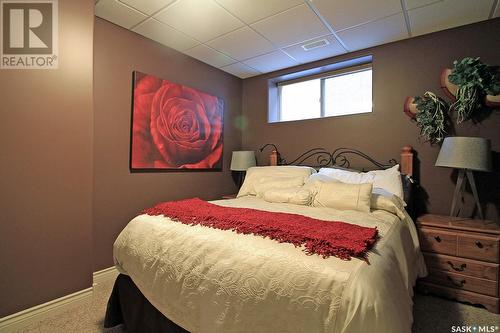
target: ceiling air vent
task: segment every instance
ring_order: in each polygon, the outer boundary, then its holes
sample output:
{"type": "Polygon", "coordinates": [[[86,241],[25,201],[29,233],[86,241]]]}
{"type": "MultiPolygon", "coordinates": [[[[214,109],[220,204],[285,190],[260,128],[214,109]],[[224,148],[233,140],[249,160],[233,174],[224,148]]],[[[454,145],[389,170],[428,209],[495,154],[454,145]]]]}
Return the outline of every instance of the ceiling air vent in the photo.
{"type": "Polygon", "coordinates": [[[301,47],[306,51],[307,51],[321,47],[323,47],[329,44],[329,41],[326,39],[320,39],[322,40],[317,40],[309,43],[303,44],[301,47]]]}

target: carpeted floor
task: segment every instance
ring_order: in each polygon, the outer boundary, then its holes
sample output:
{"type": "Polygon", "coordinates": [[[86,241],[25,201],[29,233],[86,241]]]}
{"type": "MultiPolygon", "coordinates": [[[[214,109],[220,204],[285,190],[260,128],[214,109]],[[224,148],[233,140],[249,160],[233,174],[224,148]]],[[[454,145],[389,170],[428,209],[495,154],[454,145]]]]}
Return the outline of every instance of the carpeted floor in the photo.
{"type": "MultiPolygon", "coordinates": [[[[412,332],[427,333],[452,332],[451,326],[472,325],[477,325],[500,326],[500,315],[492,314],[484,309],[446,300],[431,296],[426,296],[417,294],[415,297],[414,311],[415,321],[412,332]]],[[[27,333],[41,332],[46,333],[69,333],[90,332],[125,333],[123,327],[119,326],[112,329],[103,329],[102,324],[106,306],[114,281],[108,281],[95,287],[93,299],[87,303],[64,313],[54,318],[35,323],[25,328],[20,332],[27,333]]],[[[497,328],[494,332],[500,332],[497,328]]]]}
{"type": "Polygon", "coordinates": [[[114,279],[95,286],[92,300],[77,307],[67,311],[53,318],[44,320],[38,323],[34,323],[20,331],[19,333],[33,333],[37,332],[44,333],[95,333],[99,332],[116,333],[122,333],[126,331],[120,326],[110,329],[104,329],[103,324],[104,316],[108,299],[114,283],[114,279]]]}

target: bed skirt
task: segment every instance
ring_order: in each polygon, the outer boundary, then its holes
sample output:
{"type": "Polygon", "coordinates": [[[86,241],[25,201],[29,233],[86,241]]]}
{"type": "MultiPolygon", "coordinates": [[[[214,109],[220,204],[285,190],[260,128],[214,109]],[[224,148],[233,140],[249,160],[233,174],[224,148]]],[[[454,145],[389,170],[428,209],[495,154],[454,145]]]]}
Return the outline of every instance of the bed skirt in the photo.
{"type": "Polygon", "coordinates": [[[127,333],[154,333],[160,332],[183,333],[189,333],[168,319],[151,304],[140,291],[129,276],[120,273],[116,280],[108,302],[104,323],[104,328],[110,328],[122,324],[125,326],[127,333]]]}

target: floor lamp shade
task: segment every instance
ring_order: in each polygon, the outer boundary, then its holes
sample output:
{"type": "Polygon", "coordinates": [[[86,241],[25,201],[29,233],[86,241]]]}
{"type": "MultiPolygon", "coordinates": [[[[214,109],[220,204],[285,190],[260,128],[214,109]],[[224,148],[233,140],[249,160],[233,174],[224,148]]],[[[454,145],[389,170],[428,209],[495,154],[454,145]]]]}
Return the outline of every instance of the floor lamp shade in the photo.
{"type": "Polygon", "coordinates": [[[447,167],[461,169],[466,169],[476,171],[491,171],[492,167],[491,154],[491,143],[488,139],[476,137],[447,137],[444,140],[435,165],[442,167],[447,167]]]}
{"type": "Polygon", "coordinates": [[[233,151],[232,156],[230,168],[230,170],[235,171],[245,171],[249,168],[255,166],[256,166],[256,162],[255,153],[254,151],[233,151]]]}
{"type": "Polygon", "coordinates": [[[456,216],[460,210],[460,207],[455,214],[457,201],[461,206],[461,202],[460,198],[463,190],[465,176],[469,181],[480,218],[484,219],[474,178],[473,171],[480,171],[487,172],[492,170],[491,151],[491,143],[489,139],[474,137],[447,137],[444,140],[435,165],[441,167],[446,167],[459,169],[459,172],[451,206],[450,216],[456,216]]]}

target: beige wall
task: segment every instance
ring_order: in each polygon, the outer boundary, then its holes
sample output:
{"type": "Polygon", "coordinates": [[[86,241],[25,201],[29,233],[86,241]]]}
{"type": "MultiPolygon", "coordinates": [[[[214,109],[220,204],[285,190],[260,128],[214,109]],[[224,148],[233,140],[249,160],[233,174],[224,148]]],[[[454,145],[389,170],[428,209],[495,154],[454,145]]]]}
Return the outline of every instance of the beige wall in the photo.
{"type": "MultiPolygon", "coordinates": [[[[244,149],[258,149],[262,144],[270,142],[278,144],[285,158],[289,160],[310,148],[321,147],[332,150],[339,147],[353,147],[366,152],[379,159],[399,158],[400,147],[410,143],[416,150],[420,167],[422,190],[420,194],[420,203],[427,203],[427,209],[433,213],[449,213],[456,174],[448,169],[433,167],[440,147],[418,141],[418,128],[403,112],[403,104],[406,96],[420,95],[429,89],[443,96],[439,86],[439,75],[442,68],[452,66],[453,60],[467,56],[480,57],[487,63],[500,66],[500,49],[498,45],[498,37],[500,29],[500,18],[485,22],[381,46],[297,67],[244,80],[243,87],[243,117],[248,120],[248,128],[243,132],[242,143],[244,149]],[[272,77],[298,70],[315,67],[325,64],[366,54],[373,54],[373,112],[368,114],[271,124],[267,124],[267,80],[272,77]]],[[[500,134],[500,115],[497,109],[490,117],[480,124],[475,125],[470,122],[456,128],[456,133],[460,135],[486,137],[492,139],[496,169],[494,173],[486,174],[477,174],[480,195],[483,202],[488,203],[486,211],[487,217],[498,220],[500,207],[500,194],[497,189],[500,182],[499,168],[500,134]]],[[[465,216],[469,215],[472,211],[470,196],[468,196],[465,216]]],[[[264,163],[267,155],[260,154],[259,159],[264,163]]]]}
{"type": "Polygon", "coordinates": [[[216,199],[225,194],[234,193],[235,189],[229,170],[231,151],[239,149],[241,144],[241,133],[235,125],[241,112],[241,80],[187,56],[96,17],[94,44],[95,131],[94,136],[94,269],[98,270],[112,265],[112,245],[118,234],[129,221],[144,208],[163,201],[197,196],[206,199],[216,199]],[[192,87],[223,98],[224,102],[224,163],[222,172],[186,172],[130,173],[129,166],[132,73],[133,69],[192,87]]]}
{"type": "Polygon", "coordinates": [[[0,124],[0,205],[1,209],[0,238],[0,317],[4,316],[91,286],[92,282],[92,244],[91,240],[92,196],[92,133],[93,123],[92,96],[93,0],[59,1],[59,70],[0,70],[1,119],[0,124]]]}

